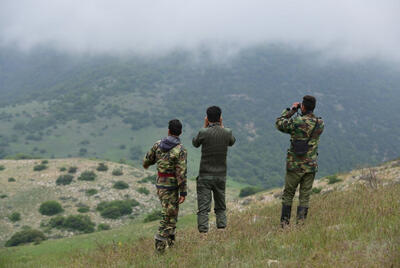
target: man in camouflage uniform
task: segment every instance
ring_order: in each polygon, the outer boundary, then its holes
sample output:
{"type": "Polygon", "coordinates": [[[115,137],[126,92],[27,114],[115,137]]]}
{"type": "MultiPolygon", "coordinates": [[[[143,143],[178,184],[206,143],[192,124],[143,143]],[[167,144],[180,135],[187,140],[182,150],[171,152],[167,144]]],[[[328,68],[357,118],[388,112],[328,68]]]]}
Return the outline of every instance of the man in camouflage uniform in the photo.
{"type": "Polygon", "coordinates": [[[291,135],[291,146],[287,153],[287,168],[285,180],[285,184],[282,199],[282,206],[281,223],[282,227],[290,223],[292,202],[298,185],[300,184],[299,197],[299,205],[297,209],[297,221],[303,221],[307,216],[310,196],[315,175],[318,169],[317,160],[319,138],[324,129],[324,123],[321,119],[316,117],[313,112],[316,104],[316,98],[308,95],[303,98],[303,103],[294,103],[291,109],[287,108],[282,112],[281,116],[276,119],[276,128],[280,131],[291,135]],[[300,107],[302,116],[292,117],[300,107]],[[308,145],[302,147],[299,143],[308,145]]]}
{"type": "Polygon", "coordinates": [[[169,122],[168,133],[168,137],[156,142],[145,156],[143,166],[146,170],[150,165],[157,164],[157,169],[158,173],[156,185],[157,193],[161,203],[162,209],[162,219],[160,222],[159,230],[155,237],[155,247],[158,252],[163,252],[168,244],[169,247],[173,246],[175,239],[175,230],[178,217],[179,208],[179,204],[183,203],[187,194],[187,154],[186,150],[181,143],[179,137],[182,131],[182,125],[179,120],[175,119],[169,122]]]}
{"type": "Polygon", "coordinates": [[[227,225],[226,212],[225,193],[227,166],[227,155],[228,147],[233,145],[236,140],[229,128],[225,128],[222,122],[221,109],[216,106],[212,106],[207,109],[207,116],[205,119],[204,126],[192,141],[193,146],[197,148],[202,146],[202,150],[199,174],[197,180],[198,222],[198,229],[200,233],[207,233],[209,229],[208,216],[211,209],[212,195],[214,198],[214,209],[216,216],[216,224],[218,229],[224,229],[227,225]]]}

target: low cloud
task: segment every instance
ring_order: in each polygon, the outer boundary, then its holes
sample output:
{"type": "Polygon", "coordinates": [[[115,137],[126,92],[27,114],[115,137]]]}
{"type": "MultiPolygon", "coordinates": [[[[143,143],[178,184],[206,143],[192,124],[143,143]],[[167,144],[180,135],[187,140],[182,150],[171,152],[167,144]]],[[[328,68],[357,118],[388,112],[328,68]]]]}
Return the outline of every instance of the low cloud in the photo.
{"type": "Polygon", "coordinates": [[[221,53],[231,53],[239,49],[251,46],[270,44],[280,44],[324,52],[328,55],[354,59],[369,57],[400,61],[400,51],[398,47],[400,40],[400,1],[345,0],[327,1],[304,0],[300,1],[274,1],[248,0],[244,1],[226,0],[164,0],[130,1],[87,0],[83,1],[71,0],[2,0],[0,4],[0,45],[15,46],[25,50],[41,45],[49,45],[61,50],[72,52],[107,53],[136,53],[146,55],[157,55],[179,49],[190,50],[210,48],[221,53]]]}

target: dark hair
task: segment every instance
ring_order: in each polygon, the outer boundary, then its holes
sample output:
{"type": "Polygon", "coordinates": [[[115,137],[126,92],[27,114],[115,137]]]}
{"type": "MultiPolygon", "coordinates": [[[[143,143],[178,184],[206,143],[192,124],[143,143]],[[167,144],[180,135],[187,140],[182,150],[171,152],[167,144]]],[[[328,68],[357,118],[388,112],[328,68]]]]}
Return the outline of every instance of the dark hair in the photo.
{"type": "Polygon", "coordinates": [[[182,132],[182,126],[181,122],[177,119],[174,119],[169,121],[168,128],[170,132],[170,134],[177,136],[179,136],[182,132]]]}
{"type": "Polygon", "coordinates": [[[207,112],[207,117],[209,122],[213,123],[221,121],[220,120],[222,111],[221,110],[218,106],[212,106],[208,108],[206,114],[207,112]]]}
{"type": "Polygon", "coordinates": [[[311,111],[312,112],[315,108],[316,104],[316,100],[315,97],[314,97],[310,95],[307,95],[303,97],[303,101],[302,103],[305,108],[307,111],[311,111]]]}

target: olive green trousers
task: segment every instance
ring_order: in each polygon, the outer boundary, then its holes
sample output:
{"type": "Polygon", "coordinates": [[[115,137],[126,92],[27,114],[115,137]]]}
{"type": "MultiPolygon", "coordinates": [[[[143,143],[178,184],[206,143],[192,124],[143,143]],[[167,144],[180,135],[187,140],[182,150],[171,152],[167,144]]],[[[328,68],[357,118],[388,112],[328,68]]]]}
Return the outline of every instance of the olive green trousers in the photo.
{"type": "Polygon", "coordinates": [[[308,207],[313,184],[315,176],[315,173],[299,173],[287,171],[285,179],[285,185],[282,198],[282,204],[287,206],[291,206],[295,195],[296,190],[298,185],[300,185],[299,192],[299,206],[304,207],[308,207]]]}
{"type": "Polygon", "coordinates": [[[211,209],[212,195],[214,199],[214,211],[216,215],[216,222],[217,228],[225,228],[227,224],[226,213],[225,191],[226,185],[226,177],[210,176],[203,176],[197,178],[197,195],[198,209],[197,216],[198,228],[199,232],[208,232],[209,228],[209,214],[211,209]]]}

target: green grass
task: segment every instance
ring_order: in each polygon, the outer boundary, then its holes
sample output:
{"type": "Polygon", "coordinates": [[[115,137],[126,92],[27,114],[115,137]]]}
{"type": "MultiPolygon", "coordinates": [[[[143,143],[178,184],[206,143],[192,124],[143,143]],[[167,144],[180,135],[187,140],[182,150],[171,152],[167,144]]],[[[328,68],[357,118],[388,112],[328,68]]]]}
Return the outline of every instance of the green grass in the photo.
{"type": "Polygon", "coordinates": [[[166,267],[268,267],[268,261],[277,261],[280,267],[400,267],[400,221],[398,196],[400,195],[400,183],[376,190],[372,190],[360,185],[350,191],[334,192],[324,195],[313,195],[308,219],[305,225],[297,226],[293,224],[283,231],[279,226],[280,203],[252,205],[249,209],[229,215],[229,225],[226,231],[220,232],[212,228],[207,237],[200,237],[195,227],[196,219],[195,215],[183,217],[178,221],[178,230],[176,247],[162,256],[154,255],[152,234],[157,230],[158,221],[143,224],[138,221],[130,225],[117,229],[65,239],[45,241],[39,245],[29,245],[0,251],[0,262],[9,267],[52,267],[56,266],[85,267],[166,267]]]}

